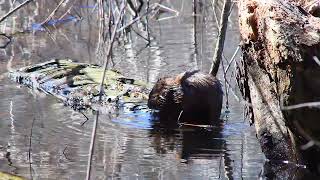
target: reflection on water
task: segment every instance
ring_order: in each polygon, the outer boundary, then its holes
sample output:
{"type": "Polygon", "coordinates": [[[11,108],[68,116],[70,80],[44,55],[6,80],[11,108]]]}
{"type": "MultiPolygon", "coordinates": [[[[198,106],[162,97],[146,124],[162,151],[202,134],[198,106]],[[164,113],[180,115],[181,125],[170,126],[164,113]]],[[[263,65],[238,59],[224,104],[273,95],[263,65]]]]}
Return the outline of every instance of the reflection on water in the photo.
{"type": "MultiPolygon", "coordinates": [[[[55,27],[49,27],[44,31],[25,31],[37,27],[37,23],[43,22],[56,5],[56,1],[36,1],[17,12],[15,16],[0,25],[0,31],[12,35],[13,41],[4,49],[0,49],[0,170],[32,179],[84,179],[94,112],[75,112],[59,103],[56,99],[14,84],[7,79],[5,74],[8,68],[15,68],[45,61],[54,58],[69,58],[88,63],[101,64],[105,57],[103,52],[97,51],[99,35],[99,25],[94,0],[66,2],[57,18],[61,16],[71,5],[67,3],[74,3],[67,16],[55,27]]],[[[252,128],[244,121],[242,105],[229,95],[230,111],[224,116],[225,122],[212,128],[190,127],[178,127],[174,117],[166,122],[161,121],[146,109],[133,112],[123,109],[114,114],[105,114],[100,117],[99,126],[93,165],[93,176],[97,179],[111,179],[116,178],[135,179],[257,179],[262,172],[265,160],[252,128]]],[[[204,71],[209,70],[217,32],[217,27],[212,11],[214,6],[219,17],[222,1],[214,1],[218,5],[212,5],[212,1],[200,0],[193,6],[193,1],[177,0],[175,1],[161,1],[164,5],[178,11],[180,16],[171,18],[175,13],[163,13],[149,19],[148,30],[142,31],[138,24],[122,39],[116,42],[113,52],[113,66],[127,76],[153,83],[161,76],[177,74],[186,70],[200,69],[204,71]],[[150,38],[150,44],[140,36],[150,38]]],[[[236,5],[230,19],[226,46],[224,56],[229,60],[238,44],[238,35],[236,5]]],[[[0,15],[10,8],[10,0],[2,0],[0,6],[0,15]]],[[[233,79],[230,83],[235,84],[233,79]]]]}

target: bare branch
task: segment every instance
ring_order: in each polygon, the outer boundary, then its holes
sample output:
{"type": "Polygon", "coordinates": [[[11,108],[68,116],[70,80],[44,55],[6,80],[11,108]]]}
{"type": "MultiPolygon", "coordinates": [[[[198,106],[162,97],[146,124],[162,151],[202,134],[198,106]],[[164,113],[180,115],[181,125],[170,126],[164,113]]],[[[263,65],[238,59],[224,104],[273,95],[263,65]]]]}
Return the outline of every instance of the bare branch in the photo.
{"type": "Polygon", "coordinates": [[[65,0],[61,0],[54,10],[50,13],[50,15],[40,24],[42,25],[46,24],[54,15],[61,6],[65,0]]]}
{"type": "MultiPolygon", "coordinates": [[[[106,54],[106,58],[104,65],[104,71],[103,73],[99,91],[99,102],[101,102],[102,98],[103,91],[104,87],[104,81],[106,74],[107,67],[109,62],[111,51],[115,37],[117,28],[120,22],[122,17],[122,13],[124,12],[126,6],[126,2],[127,1],[123,0],[122,7],[120,11],[119,15],[114,26],[114,27],[106,54]]],[[[91,171],[92,157],[94,152],[94,145],[96,136],[97,124],[98,126],[99,111],[97,111],[96,117],[94,122],[92,132],[90,145],[89,152],[87,169],[86,180],[89,180],[91,175],[91,171]]]]}
{"type": "Polygon", "coordinates": [[[320,66],[320,61],[315,55],[313,58],[316,63],[320,66]]]}
{"type": "Polygon", "coordinates": [[[283,95],[280,99],[280,104],[281,110],[290,110],[302,108],[306,107],[313,108],[318,107],[319,109],[320,105],[320,102],[310,102],[302,103],[294,105],[284,106],[283,99],[283,95]]]}
{"type": "Polygon", "coordinates": [[[141,19],[143,17],[147,15],[155,9],[156,5],[154,4],[150,6],[150,10],[141,15],[139,15],[139,16],[135,18],[126,25],[125,25],[117,30],[117,32],[121,32],[122,31],[126,28],[130,26],[141,19]]]}
{"type": "Polygon", "coordinates": [[[316,140],[311,136],[302,128],[297,120],[295,120],[294,119],[293,124],[299,133],[302,137],[309,141],[308,143],[300,147],[300,148],[305,150],[306,149],[312,147],[314,145],[318,146],[319,148],[320,146],[320,142],[316,140]]]}
{"type": "Polygon", "coordinates": [[[0,19],[0,23],[3,21],[16,11],[18,10],[29,3],[33,1],[34,0],[26,0],[26,1],[16,7],[10,11],[2,17],[0,19]]]}
{"type": "Polygon", "coordinates": [[[30,172],[31,180],[32,178],[32,164],[31,160],[32,156],[31,158],[32,144],[33,129],[34,125],[35,119],[34,117],[32,121],[31,128],[29,138],[29,144],[28,153],[28,157],[30,172]]]}
{"type": "Polygon", "coordinates": [[[226,0],[224,1],[223,12],[221,16],[219,32],[218,40],[217,41],[215,51],[211,68],[210,73],[211,74],[215,76],[217,74],[219,67],[222,55],[224,44],[225,38],[228,22],[229,13],[231,8],[231,0],[226,0]]]}

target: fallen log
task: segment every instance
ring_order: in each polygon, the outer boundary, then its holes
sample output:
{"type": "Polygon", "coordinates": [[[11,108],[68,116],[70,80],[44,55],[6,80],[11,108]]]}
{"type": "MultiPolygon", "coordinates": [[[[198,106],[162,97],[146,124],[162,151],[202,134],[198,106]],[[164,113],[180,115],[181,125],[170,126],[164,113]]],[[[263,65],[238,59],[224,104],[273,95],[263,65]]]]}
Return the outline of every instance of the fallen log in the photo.
{"type": "Polygon", "coordinates": [[[238,83],[244,97],[251,105],[249,108],[251,115],[252,122],[255,126],[258,138],[261,144],[262,148],[268,159],[277,160],[284,160],[306,165],[317,172],[320,168],[320,146],[319,142],[320,138],[320,123],[319,119],[320,115],[319,104],[314,102],[320,101],[320,18],[316,17],[318,13],[317,9],[311,1],[295,0],[244,0],[239,2],[239,20],[243,57],[241,61],[238,65],[238,83]],[[301,106],[294,106],[302,103],[307,103],[301,106]]]}

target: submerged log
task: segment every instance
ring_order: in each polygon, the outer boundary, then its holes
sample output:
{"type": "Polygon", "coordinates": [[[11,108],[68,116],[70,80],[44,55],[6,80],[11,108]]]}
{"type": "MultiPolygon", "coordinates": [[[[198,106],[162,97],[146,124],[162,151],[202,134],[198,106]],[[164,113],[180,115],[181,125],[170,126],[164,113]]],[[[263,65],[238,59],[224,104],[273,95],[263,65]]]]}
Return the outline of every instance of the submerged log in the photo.
{"type": "Polygon", "coordinates": [[[239,21],[242,44],[241,45],[243,56],[238,69],[238,84],[244,96],[252,106],[249,107],[252,117],[252,122],[255,126],[258,138],[264,152],[269,159],[286,160],[293,162],[306,164],[315,170],[319,171],[320,159],[319,143],[320,137],[320,115],[319,104],[313,102],[320,101],[320,17],[317,17],[319,8],[312,1],[302,0],[244,0],[239,2],[239,21]],[[291,106],[299,104],[299,106],[291,106]]]}

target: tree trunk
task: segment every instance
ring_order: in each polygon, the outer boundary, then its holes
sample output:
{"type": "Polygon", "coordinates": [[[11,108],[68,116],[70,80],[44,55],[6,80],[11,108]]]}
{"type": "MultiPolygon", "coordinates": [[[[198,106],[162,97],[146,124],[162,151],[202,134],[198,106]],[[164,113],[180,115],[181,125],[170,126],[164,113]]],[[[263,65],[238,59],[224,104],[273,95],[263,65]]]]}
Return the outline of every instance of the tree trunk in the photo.
{"type": "Polygon", "coordinates": [[[311,167],[317,169],[320,163],[320,153],[319,149],[320,131],[320,116],[319,103],[313,103],[320,100],[320,49],[320,29],[319,4],[301,0],[243,0],[239,2],[239,21],[242,44],[241,45],[243,56],[238,68],[238,83],[243,95],[251,104],[249,108],[256,131],[263,150],[268,159],[285,160],[298,163],[305,163],[311,167]],[[301,146],[307,144],[307,146],[301,146]]]}

